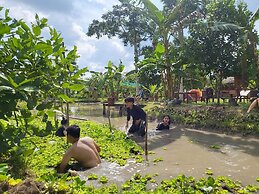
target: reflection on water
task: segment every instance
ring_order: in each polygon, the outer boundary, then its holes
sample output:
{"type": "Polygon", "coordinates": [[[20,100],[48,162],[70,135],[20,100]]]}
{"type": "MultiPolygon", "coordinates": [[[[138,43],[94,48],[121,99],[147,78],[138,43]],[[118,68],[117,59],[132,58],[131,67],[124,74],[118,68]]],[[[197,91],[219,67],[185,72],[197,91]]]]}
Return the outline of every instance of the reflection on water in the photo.
{"type": "MultiPolygon", "coordinates": [[[[103,105],[100,103],[76,103],[78,104],[73,104],[70,108],[70,109],[73,115],[74,114],[80,116],[85,116],[98,117],[102,117],[103,115],[103,105]]],[[[119,107],[115,107],[111,106],[110,109],[110,116],[113,118],[119,117],[119,107]]],[[[123,108],[122,111],[122,112],[125,117],[126,113],[125,108],[123,108]]],[[[106,109],[105,113],[108,114],[107,106],[106,109]]]]}
{"type": "MultiPolygon", "coordinates": [[[[145,164],[138,164],[133,161],[128,161],[127,165],[122,167],[116,164],[105,161],[98,167],[83,172],[79,172],[81,178],[86,180],[87,174],[94,173],[99,176],[107,176],[111,182],[120,183],[130,178],[133,174],[138,172],[143,175],[148,174],[152,175],[158,173],[159,175],[156,179],[158,183],[164,179],[169,179],[178,175],[183,174],[197,178],[206,177],[205,169],[211,169],[215,176],[221,175],[230,177],[234,180],[239,180],[245,184],[258,184],[255,179],[259,177],[259,139],[253,138],[231,136],[209,132],[195,130],[184,127],[178,126],[173,123],[170,130],[158,132],[154,130],[157,124],[157,121],[148,122],[148,150],[156,153],[148,156],[149,161],[145,164]],[[162,158],[164,161],[156,163],[152,161],[157,158],[162,158]],[[219,149],[212,149],[214,145],[219,145],[219,149]]],[[[75,116],[83,117],[101,123],[108,123],[108,119],[102,115],[102,104],[77,104],[71,107],[71,110],[75,116]]],[[[126,117],[118,117],[118,110],[113,108],[111,122],[115,128],[125,131],[126,117]]],[[[134,139],[143,149],[144,145],[143,139],[134,139]]],[[[97,180],[95,184],[99,184],[97,180]]]]}

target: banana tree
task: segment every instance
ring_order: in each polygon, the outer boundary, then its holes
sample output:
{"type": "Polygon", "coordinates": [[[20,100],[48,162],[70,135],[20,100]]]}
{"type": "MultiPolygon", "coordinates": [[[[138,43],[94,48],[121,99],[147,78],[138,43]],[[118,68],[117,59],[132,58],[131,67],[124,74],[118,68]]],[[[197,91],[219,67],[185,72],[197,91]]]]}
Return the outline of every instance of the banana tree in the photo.
{"type": "Polygon", "coordinates": [[[96,80],[97,85],[95,87],[101,88],[101,89],[105,91],[107,97],[115,98],[117,99],[120,91],[122,78],[122,72],[123,72],[125,67],[122,63],[122,62],[117,66],[112,63],[112,61],[108,61],[108,63],[106,67],[105,66],[106,71],[102,73],[103,72],[90,71],[92,74],[92,78],[89,79],[92,80],[96,80]]]}
{"type": "Polygon", "coordinates": [[[247,64],[246,66],[248,59],[247,52],[247,48],[250,46],[254,56],[254,62],[256,66],[256,87],[259,88],[259,57],[257,51],[257,46],[259,41],[258,38],[258,32],[254,29],[256,20],[259,20],[259,8],[257,8],[256,12],[250,17],[248,23],[247,21],[246,26],[243,26],[244,34],[244,41],[243,48],[244,50],[242,58],[243,59],[242,64],[244,64],[242,70],[242,80],[246,80],[247,74],[246,76],[247,68],[247,64]]]}
{"type": "Polygon", "coordinates": [[[113,97],[116,99],[118,99],[118,95],[120,90],[121,85],[120,84],[122,80],[122,72],[123,72],[125,67],[122,63],[121,61],[118,66],[114,65],[110,60],[107,65],[108,66],[104,68],[108,70],[104,73],[105,77],[105,84],[108,97],[113,97]]]}
{"type": "Polygon", "coordinates": [[[156,100],[157,102],[158,98],[157,100],[158,96],[159,92],[160,93],[162,89],[162,85],[150,85],[149,88],[145,87],[143,88],[149,92],[151,102],[152,100],[156,100]]]}
{"type": "MultiPolygon", "coordinates": [[[[168,10],[161,11],[149,0],[140,0],[144,5],[148,12],[147,16],[155,23],[156,27],[155,31],[155,35],[153,38],[153,44],[155,47],[160,40],[165,48],[164,57],[163,55],[165,67],[163,71],[164,76],[163,80],[165,87],[164,93],[167,98],[171,98],[173,94],[173,80],[172,69],[173,67],[170,54],[171,44],[171,40],[176,37],[177,37],[181,34],[181,30],[185,24],[186,21],[190,22],[191,19],[198,16],[197,11],[193,9],[186,9],[185,6],[188,1],[184,0],[176,1],[172,9],[168,10]]],[[[200,2],[199,0],[194,0],[190,2],[197,7],[200,2]]]]}

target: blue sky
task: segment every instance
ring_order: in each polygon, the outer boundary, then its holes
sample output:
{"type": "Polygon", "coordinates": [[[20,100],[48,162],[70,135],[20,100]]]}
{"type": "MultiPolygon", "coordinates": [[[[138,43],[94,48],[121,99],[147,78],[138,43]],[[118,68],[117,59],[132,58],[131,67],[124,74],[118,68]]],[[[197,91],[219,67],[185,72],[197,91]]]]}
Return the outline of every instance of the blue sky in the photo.
{"type": "MultiPolygon", "coordinates": [[[[78,60],[78,64],[80,68],[87,67],[91,70],[98,71],[103,71],[108,61],[111,60],[117,65],[121,59],[126,68],[126,72],[134,68],[133,63],[133,48],[129,47],[124,47],[123,43],[117,38],[108,39],[106,36],[98,40],[94,37],[89,37],[85,35],[89,25],[93,19],[99,19],[102,14],[112,9],[112,5],[118,4],[118,0],[43,0],[0,0],[0,6],[10,9],[10,15],[18,19],[23,18],[27,23],[33,22],[36,12],[40,17],[44,17],[48,19],[48,24],[55,28],[61,33],[65,43],[71,49],[75,44],[78,48],[78,52],[80,56],[78,60]]],[[[248,8],[253,12],[259,7],[259,0],[243,0],[248,4],[248,8]]],[[[153,0],[154,4],[160,5],[160,0],[153,0]]],[[[256,22],[256,28],[259,32],[259,21],[256,22]]]]}

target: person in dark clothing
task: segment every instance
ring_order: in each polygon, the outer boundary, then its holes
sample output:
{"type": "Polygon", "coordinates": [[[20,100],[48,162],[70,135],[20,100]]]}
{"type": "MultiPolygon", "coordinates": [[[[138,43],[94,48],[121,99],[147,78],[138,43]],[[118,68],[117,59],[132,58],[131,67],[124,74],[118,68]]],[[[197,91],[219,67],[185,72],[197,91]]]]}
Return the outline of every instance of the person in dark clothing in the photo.
{"type": "Polygon", "coordinates": [[[127,110],[127,116],[126,129],[128,128],[128,124],[130,120],[130,118],[131,116],[133,121],[129,131],[128,129],[128,134],[132,134],[137,133],[138,135],[143,137],[145,134],[145,133],[146,114],[143,109],[138,106],[134,105],[134,98],[132,97],[127,97],[125,100],[125,102],[127,110]]]}
{"type": "Polygon", "coordinates": [[[163,118],[163,122],[159,123],[157,126],[156,130],[169,130],[171,122],[169,115],[165,115],[163,118]]]}
{"type": "Polygon", "coordinates": [[[62,126],[58,128],[55,134],[56,136],[63,137],[65,136],[64,132],[66,129],[68,124],[68,120],[63,116],[61,122],[61,124],[62,126]]]}

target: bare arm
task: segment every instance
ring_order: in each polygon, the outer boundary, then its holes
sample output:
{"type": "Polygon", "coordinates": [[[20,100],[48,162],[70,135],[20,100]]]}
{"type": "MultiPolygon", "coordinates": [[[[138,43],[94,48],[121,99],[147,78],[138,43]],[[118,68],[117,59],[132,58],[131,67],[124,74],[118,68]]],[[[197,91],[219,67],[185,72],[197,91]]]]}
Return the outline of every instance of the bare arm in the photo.
{"type": "Polygon", "coordinates": [[[259,105],[259,98],[258,98],[254,100],[249,107],[247,111],[247,113],[248,113],[257,106],[259,105]]]}
{"type": "Polygon", "coordinates": [[[100,152],[101,150],[99,146],[98,147],[98,143],[97,145],[95,141],[93,141],[95,147],[100,154],[100,152]]]}
{"type": "Polygon", "coordinates": [[[72,148],[69,148],[65,154],[64,155],[60,165],[59,170],[60,173],[64,173],[66,167],[68,163],[72,156],[72,148]]]}

